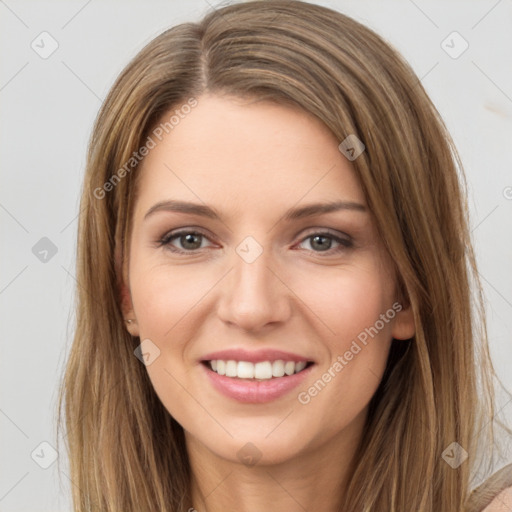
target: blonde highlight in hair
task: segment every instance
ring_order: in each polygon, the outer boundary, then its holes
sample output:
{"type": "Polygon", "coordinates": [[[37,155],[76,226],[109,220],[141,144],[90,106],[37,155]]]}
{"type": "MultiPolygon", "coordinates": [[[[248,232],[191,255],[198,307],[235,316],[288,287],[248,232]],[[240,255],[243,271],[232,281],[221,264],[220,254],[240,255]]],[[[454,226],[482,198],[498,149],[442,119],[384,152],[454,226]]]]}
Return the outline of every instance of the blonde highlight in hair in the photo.
{"type": "Polygon", "coordinates": [[[133,354],[140,341],[126,332],[122,310],[121,276],[127,260],[132,211],[137,191],[137,165],[128,168],[112,187],[104,186],[136,153],[166,112],[206,92],[285,104],[308,111],[322,121],[340,141],[354,133],[367,148],[353,163],[381,236],[395,264],[403,297],[415,311],[416,335],[412,340],[393,343],[384,377],[371,403],[364,434],[352,467],[353,472],[345,494],[343,511],[462,511],[480,462],[486,458],[481,443],[493,444],[493,370],[488,351],[482,296],[469,232],[462,169],[454,147],[441,120],[417,77],[403,59],[375,33],[350,18],[323,7],[296,1],[270,0],[239,3],[211,12],[199,24],[187,23],[171,28],[150,42],[128,65],[114,84],[98,115],[89,146],[86,174],[81,197],[77,250],[76,331],[62,386],[59,408],[64,413],[75,511],[108,512],[151,510],[181,512],[190,509],[190,472],[182,428],[169,414],[155,394],[145,368],[133,354]],[[454,440],[469,453],[469,461],[454,470],[440,456],[454,440]]]}

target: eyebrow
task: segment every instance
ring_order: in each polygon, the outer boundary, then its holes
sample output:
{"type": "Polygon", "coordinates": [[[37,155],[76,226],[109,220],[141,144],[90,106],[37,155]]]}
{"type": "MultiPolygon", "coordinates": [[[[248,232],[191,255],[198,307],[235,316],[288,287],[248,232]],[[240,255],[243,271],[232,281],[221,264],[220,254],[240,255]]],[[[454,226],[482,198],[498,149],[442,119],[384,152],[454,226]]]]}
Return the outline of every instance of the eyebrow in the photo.
{"type": "MultiPolygon", "coordinates": [[[[318,203],[313,203],[308,205],[287,210],[282,219],[287,221],[344,210],[366,212],[367,208],[363,205],[359,203],[350,201],[334,201],[336,202],[318,203]]],[[[167,200],[156,203],[148,210],[144,217],[144,221],[153,214],[159,211],[163,211],[193,214],[217,220],[221,220],[221,215],[213,208],[206,205],[178,200],[167,200]]]]}

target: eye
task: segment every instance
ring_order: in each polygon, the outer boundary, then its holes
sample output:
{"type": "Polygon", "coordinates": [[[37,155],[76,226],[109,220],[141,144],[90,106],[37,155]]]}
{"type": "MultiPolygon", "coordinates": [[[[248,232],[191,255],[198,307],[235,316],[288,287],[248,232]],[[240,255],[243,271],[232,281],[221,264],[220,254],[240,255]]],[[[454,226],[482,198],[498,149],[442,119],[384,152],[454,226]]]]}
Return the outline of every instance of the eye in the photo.
{"type": "MultiPolygon", "coordinates": [[[[159,247],[165,246],[171,252],[184,254],[196,252],[209,246],[208,243],[209,239],[204,233],[191,229],[166,233],[158,242],[159,247]]],[[[328,254],[337,253],[353,247],[353,240],[349,237],[342,237],[329,232],[317,232],[309,235],[300,242],[299,247],[307,243],[310,247],[301,247],[317,253],[324,253],[328,254]]]]}
{"type": "Polygon", "coordinates": [[[203,233],[192,230],[184,230],[176,232],[171,232],[163,236],[157,245],[164,246],[170,251],[180,253],[189,253],[207,247],[202,243],[209,239],[203,233]],[[178,247],[174,244],[178,244],[178,247]]]}
{"type": "Polygon", "coordinates": [[[315,252],[324,253],[336,253],[347,249],[353,247],[353,242],[350,237],[344,238],[333,234],[329,232],[322,232],[318,233],[314,233],[306,237],[299,245],[299,247],[307,241],[309,245],[309,248],[315,252]],[[335,246],[333,250],[333,245],[335,246]]]}

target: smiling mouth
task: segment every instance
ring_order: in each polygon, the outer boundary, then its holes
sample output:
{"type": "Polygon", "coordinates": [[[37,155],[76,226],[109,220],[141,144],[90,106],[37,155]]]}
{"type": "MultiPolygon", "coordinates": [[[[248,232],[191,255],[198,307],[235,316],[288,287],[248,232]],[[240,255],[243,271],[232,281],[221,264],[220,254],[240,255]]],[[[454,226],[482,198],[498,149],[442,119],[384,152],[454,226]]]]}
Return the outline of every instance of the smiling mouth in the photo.
{"type": "Polygon", "coordinates": [[[202,363],[210,370],[220,375],[236,379],[244,379],[261,381],[287,377],[301,372],[315,363],[303,361],[299,362],[281,360],[269,361],[263,361],[255,363],[246,361],[224,360],[209,360],[202,363]]]}

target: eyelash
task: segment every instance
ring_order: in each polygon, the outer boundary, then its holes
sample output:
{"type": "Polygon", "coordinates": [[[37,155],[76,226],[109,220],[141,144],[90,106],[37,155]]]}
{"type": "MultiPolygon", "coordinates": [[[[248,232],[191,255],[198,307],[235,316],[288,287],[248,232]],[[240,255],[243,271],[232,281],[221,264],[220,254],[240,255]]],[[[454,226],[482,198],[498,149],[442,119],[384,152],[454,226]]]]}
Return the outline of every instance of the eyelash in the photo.
{"type": "MultiPolygon", "coordinates": [[[[158,242],[158,247],[163,247],[172,252],[178,254],[191,254],[196,253],[201,250],[201,248],[188,250],[179,249],[171,245],[171,241],[178,239],[182,236],[190,234],[208,239],[207,235],[197,230],[182,230],[175,232],[170,232],[164,235],[158,242]]],[[[300,243],[301,244],[307,240],[312,239],[317,236],[329,238],[338,243],[340,246],[334,249],[330,248],[325,251],[311,251],[322,256],[323,254],[330,255],[338,253],[353,247],[353,242],[351,238],[342,238],[327,231],[322,231],[318,232],[314,232],[303,238],[300,243]]]]}

